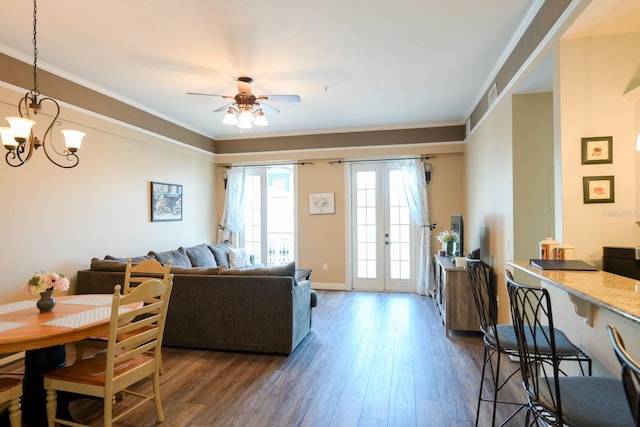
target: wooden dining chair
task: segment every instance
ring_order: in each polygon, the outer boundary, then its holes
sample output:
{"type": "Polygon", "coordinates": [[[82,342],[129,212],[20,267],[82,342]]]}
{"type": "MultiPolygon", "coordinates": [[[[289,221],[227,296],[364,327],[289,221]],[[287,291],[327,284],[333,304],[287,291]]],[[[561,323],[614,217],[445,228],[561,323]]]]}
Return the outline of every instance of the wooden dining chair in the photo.
{"type": "Polygon", "coordinates": [[[44,384],[47,394],[47,415],[49,427],[53,427],[57,424],[75,426],[80,424],[57,418],[57,392],[61,391],[100,398],[104,401],[104,425],[108,427],[145,403],[150,401],[154,402],[158,421],[162,422],[164,418],[160,395],[160,353],[166,317],[172,286],[171,280],[166,284],[157,279],[150,279],[131,289],[129,293],[121,295],[119,284],[114,290],[107,349],[91,357],[80,360],[71,365],[47,372],[44,376],[44,384]],[[133,396],[140,400],[128,404],[127,408],[114,415],[115,396],[120,393],[133,396]],[[152,390],[148,395],[130,387],[143,380],[151,380],[153,384],[152,390]],[[128,310],[120,308],[137,304],[139,308],[128,310]]]}
{"type": "MultiPolygon", "coordinates": [[[[125,275],[122,290],[122,294],[128,294],[132,288],[145,281],[156,278],[163,282],[166,286],[173,276],[170,272],[171,266],[171,262],[169,259],[164,267],[160,262],[153,259],[144,260],[134,265],[129,258],[125,270],[125,275]]],[[[98,336],[79,341],[75,343],[75,354],[76,360],[80,360],[84,358],[85,348],[100,349],[106,348],[107,336],[98,336]]],[[[165,372],[161,362],[161,374],[165,372]]]]}
{"type": "Polygon", "coordinates": [[[527,286],[508,279],[507,283],[512,319],[516,333],[523,386],[528,400],[528,405],[525,425],[543,425],[555,427],[568,426],[596,426],[619,427],[633,426],[633,420],[627,404],[622,383],[619,379],[607,377],[562,375],[560,367],[561,351],[558,345],[559,340],[554,324],[549,293],[547,289],[527,286]]]}
{"type": "Polygon", "coordinates": [[[15,378],[2,376],[0,379],[0,403],[9,403],[9,419],[11,427],[22,427],[22,416],[20,406],[20,401],[23,391],[22,380],[19,378],[15,378]]]}
{"type": "Polygon", "coordinates": [[[627,352],[622,338],[616,328],[612,325],[606,325],[611,339],[614,352],[621,366],[621,377],[628,405],[632,415],[636,427],[640,427],[640,364],[627,352]]]}

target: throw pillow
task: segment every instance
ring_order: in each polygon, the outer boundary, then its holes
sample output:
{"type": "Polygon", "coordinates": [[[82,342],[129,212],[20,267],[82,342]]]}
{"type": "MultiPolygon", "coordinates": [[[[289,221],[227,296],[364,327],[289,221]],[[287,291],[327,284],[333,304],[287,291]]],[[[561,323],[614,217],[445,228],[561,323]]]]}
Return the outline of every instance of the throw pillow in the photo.
{"type": "Polygon", "coordinates": [[[208,267],[210,268],[217,267],[217,264],[214,255],[205,243],[195,246],[187,248],[182,248],[188,257],[191,263],[191,267],[208,267]]]}
{"type": "Polygon", "coordinates": [[[192,267],[191,263],[188,257],[182,248],[178,248],[180,249],[164,252],[160,252],[150,251],[148,255],[151,255],[159,262],[164,265],[166,265],[168,260],[171,260],[171,267],[192,267]]]}
{"type": "Polygon", "coordinates": [[[249,255],[248,251],[245,249],[241,249],[229,248],[229,264],[231,269],[241,268],[245,267],[250,266],[249,255]]]}
{"type": "Polygon", "coordinates": [[[213,253],[216,262],[218,266],[223,267],[229,267],[229,250],[231,247],[231,242],[225,242],[223,243],[216,243],[208,245],[209,249],[213,253]]]}
{"type": "Polygon", "coordinates": [[[234,269],[222,269],[219,271],[219,275],[236,275],[259,276],[286,276],[295,277],[295,263],[293,261],[285,265],[272,267],[255,268],[241,269],[240,270],[234,269]]]}

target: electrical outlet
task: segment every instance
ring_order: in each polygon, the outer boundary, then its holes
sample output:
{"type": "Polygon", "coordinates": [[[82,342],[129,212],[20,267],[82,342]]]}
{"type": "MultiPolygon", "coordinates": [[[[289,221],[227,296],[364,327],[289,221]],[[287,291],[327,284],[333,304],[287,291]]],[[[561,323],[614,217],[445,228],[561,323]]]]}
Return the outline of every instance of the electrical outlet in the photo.
{"type": "Polygon", "coordinates": [[[328,265],[327,263],[323,263],[323,270],[328,270],[328,265]]]}

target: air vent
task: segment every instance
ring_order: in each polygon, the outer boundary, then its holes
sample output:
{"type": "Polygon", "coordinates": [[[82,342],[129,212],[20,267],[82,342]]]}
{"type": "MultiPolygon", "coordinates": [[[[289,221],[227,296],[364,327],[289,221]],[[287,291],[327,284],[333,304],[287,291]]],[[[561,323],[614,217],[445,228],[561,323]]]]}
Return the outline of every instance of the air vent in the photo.
{"type": "Polygon", "coordinates": [[[495,82],[488,93],[488,106],[490,107],[496,102],[498,93],[497,90],[497,85],[495,82]]]}

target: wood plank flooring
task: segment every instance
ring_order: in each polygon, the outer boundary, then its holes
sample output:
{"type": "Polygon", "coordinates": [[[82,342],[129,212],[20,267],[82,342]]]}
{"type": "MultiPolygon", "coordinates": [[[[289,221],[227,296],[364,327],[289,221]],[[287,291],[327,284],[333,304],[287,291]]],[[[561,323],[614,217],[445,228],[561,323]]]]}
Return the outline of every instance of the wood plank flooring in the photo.
{"type": "MultiPolygon", "coordinates": [[[[367,427],[390,426],[473,426],[482,357],[482,341],[478,334],[453,333],[448,340],[432,298],[411,294],[360,292],[319,291],[319,306],[313,309],[313,330],[290,356],[269,355],[163,348],[165,373],[162,377],[162,395],[166,421],[160,425],[197,427],[214,426],[356,426],[367,427]]],[[[102,402],[82,399],[72,403],[71,409],[76,420],[94,425],[101,425],[102,402]]],[[[151,426],[157,424],[153,405],[149,404],[131,415],[120,426],[151,426]]],[[[490,406],[484,403],[480,426],[487,426],[490,406]]],[[[498,416],[498,421],[512,411],[514,407],[505,407],[498,416]]],[[[509,392],[519,394],[521,386],[517,380],[509,392]]],[[[508,425],[523,425],[523,414],[508,425]]],[[[516,365],[504,359],[503,365],[511,368],[516,365]]]]}

